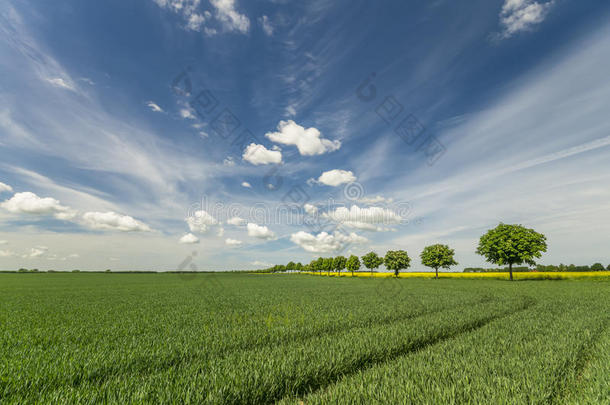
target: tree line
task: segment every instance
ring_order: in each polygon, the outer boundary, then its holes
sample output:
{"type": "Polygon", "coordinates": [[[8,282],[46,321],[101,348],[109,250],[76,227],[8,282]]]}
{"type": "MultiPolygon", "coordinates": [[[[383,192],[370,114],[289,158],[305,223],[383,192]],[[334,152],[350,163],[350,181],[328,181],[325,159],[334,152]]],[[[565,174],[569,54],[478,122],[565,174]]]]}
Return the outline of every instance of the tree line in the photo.
{"type": "MultiPolygon", "coordinates": [[[[476,253],[484,257],[486,261],[499,266],[507,266],[503,271],[510,272],[510,280],[513,280],[513,271],[529,271],[529,267],[518,267],[513,269],[514,265],[526,264],[530,266],[536,266],[535,260],[541,257],[542,253],[547,251],[546,237],[542,234],[521,225],[501,223],[494,228],[489,230],[480,238],[476,253]]],[[[304,264],[291,262],[286,265],[276,265],[260,272],[296,271],[325,272],[335,272],[339,274],[343,271],[353,272],[360,270],[362,264],[370,271],[376,271],[382,264],[397,277],[401,271],[410,267],[411,259],[406,250],[389,251],[382,257],[374,252],[369,252],[360,258],[354,254],[348,257],[340,256],[314,259],[309,264],[304,264]]],[[[424,266],[434,269],[438,279],[438,270],[442,268],[447,269],[458,264],[454,258],[454,250],[447,245],[441,244],[434,244],[424,248],[420,255],[421,262],[424,266]]],[[[595,263],[592,267],[568,265],[550,266],[537,265],[536,270],[541,271],[602,271],[605,267],[600,263],[595,263]]],[[[480,268],[465,268],[464,272],[485,271],[489,270],[480,268]]],[[[606,268],[610,271],[610,265],[606,268]]]]}

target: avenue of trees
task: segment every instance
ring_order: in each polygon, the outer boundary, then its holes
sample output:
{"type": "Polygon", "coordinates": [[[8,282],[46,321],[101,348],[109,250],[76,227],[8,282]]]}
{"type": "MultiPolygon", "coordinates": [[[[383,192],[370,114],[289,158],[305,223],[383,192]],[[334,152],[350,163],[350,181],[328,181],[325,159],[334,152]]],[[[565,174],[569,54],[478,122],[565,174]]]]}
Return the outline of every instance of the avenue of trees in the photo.
{"type": "MultiPolygon", "coordinates": [[[[591,266],[560,265],[556,266],[536,265],[535,261],[547,250],[546,237],[532,229],[526,228],[520,225],[510,225],[501,223],[496,227],[486,232],[480,239],[476,252],[484,257],[488,262],[505,268],[464,268],[464,272],[506,271],[510,273],[510,280],[513,280],[513,272],[532,271],[529,266],[535,266],[535,271],[597,271],[610,270],[610,264],[606,268],[600,263],[596,263],[591,266]],[[528,266],[518,266],[524,264],[528,266]]],[[[340,275],[343,270],[351,272],[352,276],[364,266],[369,272],[375,272],[381,265],[385,265],[386,269],[392,271],[396,278],[403,271],[409,268],[411,264],[411,258],[405,250],[388,251],[383,257],[372,251],[359,258],[355,255],[324,258],[317,258],[306,264],[290,262],[285,265],[277,265],[261,271],[268,272],[299,271],[316,272],[321,274],[335,272],[340,275]]],[[[455,253],[448,245],[440,244],[434,244],[424,248],[420,255],[421,262],[424,266],[434,269],[437,279],[439,269],[448,269],[452,266],[458,265],[454,257],[455,253]]]]}

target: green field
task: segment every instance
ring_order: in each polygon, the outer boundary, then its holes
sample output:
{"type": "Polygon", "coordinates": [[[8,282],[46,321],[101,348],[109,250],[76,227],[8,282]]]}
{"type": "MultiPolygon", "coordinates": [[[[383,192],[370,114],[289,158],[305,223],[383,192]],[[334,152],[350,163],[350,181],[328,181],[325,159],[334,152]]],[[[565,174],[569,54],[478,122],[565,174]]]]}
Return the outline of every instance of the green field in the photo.
{"type": "Polygon", "coordinates": [[[606,281],[535,281],[395,279],[319,277],[304,275],[206,274],[194,275],[164,274],[0,274],[0,403],[278,403],[558,403],[610,403],[610,283],[606,281]]]}

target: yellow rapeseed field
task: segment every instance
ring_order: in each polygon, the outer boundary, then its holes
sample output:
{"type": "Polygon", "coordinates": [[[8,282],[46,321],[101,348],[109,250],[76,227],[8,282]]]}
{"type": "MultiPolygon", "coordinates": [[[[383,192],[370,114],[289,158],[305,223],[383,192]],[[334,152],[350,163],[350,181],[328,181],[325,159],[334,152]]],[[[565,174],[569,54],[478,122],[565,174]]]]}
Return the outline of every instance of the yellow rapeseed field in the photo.
{"type": "MultiPolygon", "coordinates": [[[[513,272],[514,279],[579,279],[602,278],[610,278],[610,271],[593,271],[589,272],[513,272]]],[[[509,272],[504,272],[471,273],[455,272],[439,272],[439,278],[470,279],[509,279],[509,272]]],[[[399,274],[399,278],[435,278],[435,272],[403,272],[399,274]]],[[[393,273],[383,272],[355,272],[353,277],[393,277],[393,273]]],[[[307,274],[329,276],[337,276],[337,273],[331,272],[332,273],[322,272],[321,274],[317,272],[303,272],[307,274]]],[[[340,277],[352,277],[350,272],[343,272],[340,277]]]]}

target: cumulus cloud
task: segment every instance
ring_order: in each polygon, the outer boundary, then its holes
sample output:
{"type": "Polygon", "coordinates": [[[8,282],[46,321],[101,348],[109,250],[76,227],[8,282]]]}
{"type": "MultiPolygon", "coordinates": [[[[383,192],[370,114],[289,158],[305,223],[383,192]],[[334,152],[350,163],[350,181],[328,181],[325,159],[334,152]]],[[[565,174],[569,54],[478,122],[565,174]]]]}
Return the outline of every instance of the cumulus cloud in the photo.
{"type": "Polygon", "coordinates": [[[242,218],[238,217],[233,217],[227,220],[227,224],[233,225],[236,226],[242,226],[246,224],[246,220],[242,218]]]}
{"type": "Polygon", "coordinates": [[[503,27],[502,37],[507,38],[518,32],[531,29],[535,25],[541,23],[547,15],[550,9],[554,4],[554,0],[544,2],[540,2],[532,0],[506,0],[500,13],[500,22],[503,27]]]}
{"type": "Polygon", "coordinates": [[[204,233],[208,231],[211,226],[218,224],[218,221],[214,217],[204,210],[200,210],[193,213],[193,215],[186,218],[187,223],[191,232],[204,233]]]}
{"type": "Polygon", "coordinates": [[[83,215],[83,220],[85,225],[93,229],[100,230],[115,230],[125,232],[151,232],[152,230],[149,226],[137,220],[130,216],[120,214],[113,212],[88,212],[83,215]]]}
{"type": "Polygon", "coordinates": [[[322,216],[345,226],[358,229],[376,231],[385,231],[390,230],[379,225],[399,224],[402,219],[398,214],[393,211],[386,208],[376,207],[361,208],[353,204],[350,209],[343,207],[339,207],[334,211],[323,213],[322,216]]]}
{"type": "Polygon", "coordinates": [[[198,237],[191,233],[187,233],[189,234],[186,234],[179,239],[179,243],[182,244],[196,244],[200,241],[198,237]]]}
{"type": "Polygon", "coordinates": [[[273,264],[267,262],[261,261],[256,260],[250,263],[254,266],[261,267],[269,267],[273,264]]]}
{"type": "Polygon", "coordinates": [[[318,155],[337,150],[341,147],[341,142],[337,140],[333,141],[322,138],[319,130],[313,127],[305,129],[304,127],[297,124],[291,120],[286,121],[280,121],[277,128],[278,132],[270,132],[264,135],[273,142],[288,145],[294,145],[298,148],[300,155],[318,155]]]}
{"type": "Polygon", "coordinates": [[[4,183],[0,182],[0,193],[7,192],[13,192],[13,188],[10,186],[4,183]]]}
{"type": "Polygon", "coordinates": [[[318,210],[318,208],[311,204],[308,203],[304,204],[304,209],[306,213],[313,216],[313,215],[317,214],[318,210]]]}
{"type": "Polygon", "coordinates": [[[235,0],[210,0],[211,5],[216,9],[215,17],[222,23],[224,28],[228,31],[238,31],[244,33],[248,31],[250,24],[248,17],[243,14],[240,14],[236,9],[235,4],[235,0]]]}
{"type": "Polygon", "coordinates": [[[268,150],[265,146],[251,143],[245,150],[242,156],[243,160],[247,161],[255,165],[261,165],[268,164],[272,163],[277,164],[281,163],[282,159],[282,153],[278,150],[268,150]]]}
{"type": "Polygon", "coordinates": [[[164,111],[159,105],[152,101],[147,101],[146,104],[152,111],[157,112],[164,112],[164,111]]]}
{"type": "Polygon", "coordinates": [[[256,223],[247,223],[247,231],[249,236],[254,237],[261,239],[265,239],[269,240],[275,238],[275,234],[268,227],[255,224],[256,223]]]}
{"type": "Polygon", "coordinates": [[[357,180],[356,176],[350,171],[341,170],[337,169],[334,169],[329,171],[323,172],[319,178],[318,178],[317,182],[322,184],[335,187],[340,185],[353,182],[357,180]]]}
{"type": "Polygon", "coordinates": [[[61,205],[59,201],[50,197],[42,198],[31,192],[23,192],[21,193],[17,193],[10,199],[0,204],[1,207],[12,213],[21,213],[39,215],[53,215],[56,219],[66,220],[73,219],[77,213],[68,207],[61,205]]]}
{"type": "Polygon", "coordinates": [[[267,36],[272,36],[273,34],[274,29],[269,20],[268,16],[264,15],[258,19],[264,32],[267,36]]]}
{"type": "Polygon", "coordinates": [[[252,188],[251,184],[248,182],[245,181],[241,183],[241,186],[247,188],[252,188]]]}
{"type": "Polygon", "coordinates": [[[324,232],[315,235],[302,231],[300,231],[291,235],[291,241],[305,250],[305,251],[313,253],[333,253],[344,249],[351,244],[362,244],[369,241],[365,238],[354,233],[346,234],[338,232],[331,234],[324,232]]]}
{"type": "Polygon", "coordinates": [[[240,246],[244,243],[242,241],[234,239],[228,238],[225,240],[225,244],[229,246],[240,246]]]}
{"type": "Polygon", "coordinates": [[[188,16],[187,25],[186,24],[187,29],[195,31],[200,31],[202,26],[204,23],[206,19],[205,18],[202,14],[193,13],[188,16]]]}

